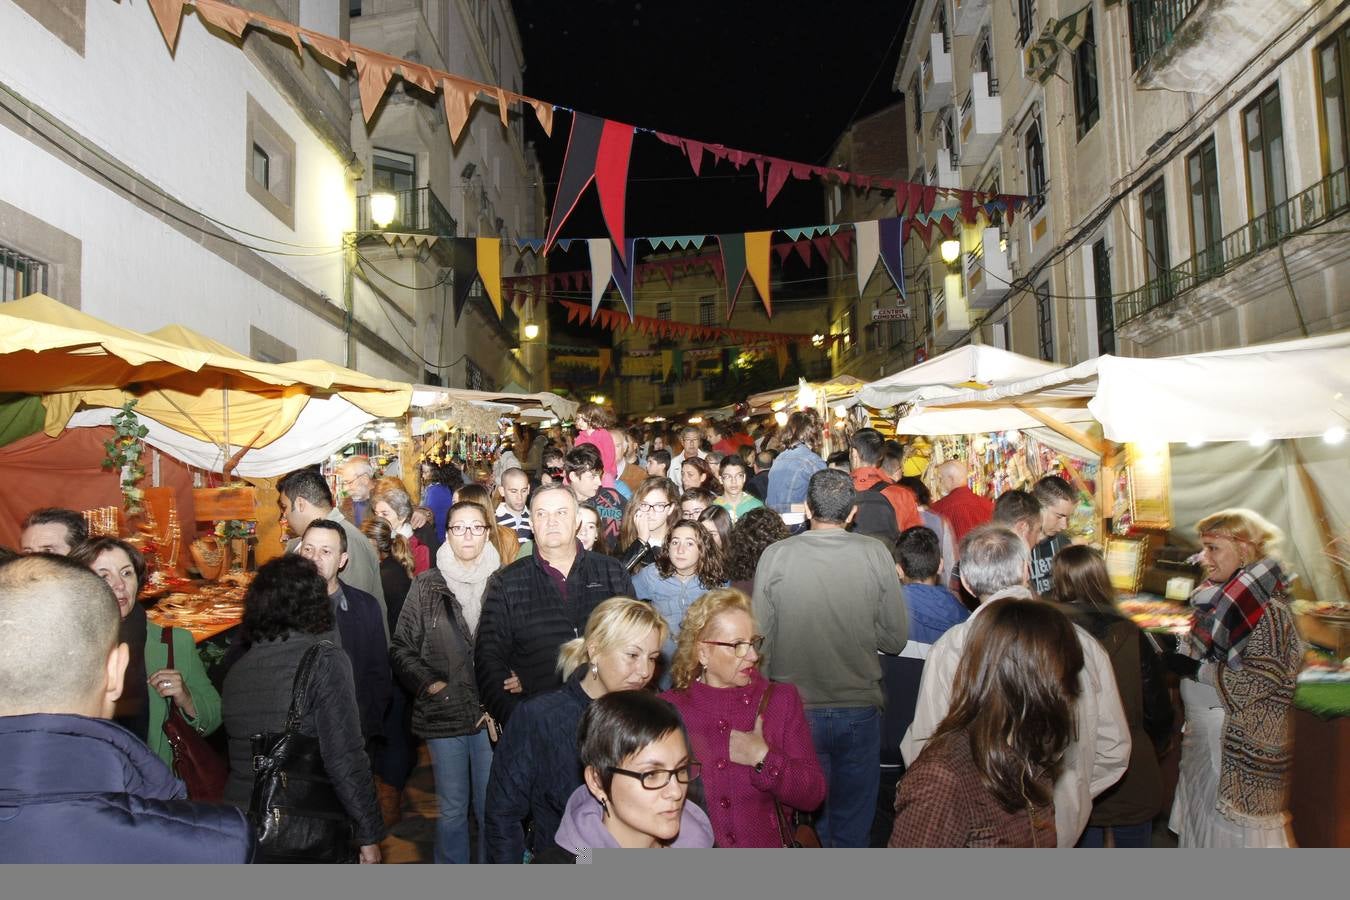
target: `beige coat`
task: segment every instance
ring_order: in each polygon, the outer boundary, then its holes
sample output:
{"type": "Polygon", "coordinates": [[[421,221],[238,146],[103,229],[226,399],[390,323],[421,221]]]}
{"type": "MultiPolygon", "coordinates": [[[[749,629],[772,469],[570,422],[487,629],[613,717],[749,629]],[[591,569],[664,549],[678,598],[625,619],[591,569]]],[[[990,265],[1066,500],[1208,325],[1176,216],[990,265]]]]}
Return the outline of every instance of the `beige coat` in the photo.
{"type": "MultiPolygon", "coordinates": [[[[1080,695],[1074,709],[1078,738],[1068,746],[1064,770],[1053,787],[1057,838],[1059,847],[1073,847],[1089,821],[1094,798],[1119,780],[1128,766],[1132,746],[1128,723],[1119,695],[1109,657],[1097,641],[1084,630],[1075,626],[1084,657],[1084,667],[1079,677],[1080,695]]],[[[966,622],[949,629],[932,647],[924,665],[914,720],[899,746],[907,765],[912,765],[934,731],[949,711],[952,685],[970,624],[986,603],[1007,596],[1032,597],[1024,588],[1013,588],[991,596],[966,622]]]]}

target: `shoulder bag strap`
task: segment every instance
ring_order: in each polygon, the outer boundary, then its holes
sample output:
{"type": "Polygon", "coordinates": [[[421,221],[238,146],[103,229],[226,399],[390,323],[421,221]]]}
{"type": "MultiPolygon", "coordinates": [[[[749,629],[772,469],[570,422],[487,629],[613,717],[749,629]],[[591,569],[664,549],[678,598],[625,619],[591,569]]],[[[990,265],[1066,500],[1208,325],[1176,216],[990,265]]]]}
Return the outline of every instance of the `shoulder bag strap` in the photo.
{"type": "Polygon", "coordinates": [[[166,668],[171,669],[175,669],[174,660],[174,650],[172,636],[173,629],[165,625],[162,629],[162,635],[161,637],[162,643],[166,645],[167,651],[167,663],[166,668]]]}
{"type": "MultiPolygon", "coordinates": [[[[792,826],[780,801],[776,796],[772,799],[781,840],[782,847],[793,847],[795,843],[792,826]]],[[[757,713],[757,719],[765,714],[773,687],[773,682],[769,681],[759,701],[757,713]]]]}
{"type": "Polygon", "coordinates": [[[318,657],[325,647],[333,647],[332,641],[319,641],[306,651],[297,670],[293,683],[291,704],[288,713],[285,730],[291,732],[298,732],[309,687],[312,681],[313,670],[317,662],[318,657]]]}

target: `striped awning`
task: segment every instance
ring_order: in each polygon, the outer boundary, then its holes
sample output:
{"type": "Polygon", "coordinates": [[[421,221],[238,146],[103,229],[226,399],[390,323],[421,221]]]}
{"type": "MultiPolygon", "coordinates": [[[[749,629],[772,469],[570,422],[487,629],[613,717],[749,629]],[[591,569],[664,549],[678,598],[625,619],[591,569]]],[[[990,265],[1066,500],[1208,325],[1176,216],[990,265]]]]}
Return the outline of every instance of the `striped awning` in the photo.
{"type": "Polygon", "coordinates": [[[1037,39],[1029,43],[1024,51],[1025,68],[1027,75],[1043,83],[1055,74],[1061,51],[1072,53],[1082,44],[1088,27],[1092,4],[1090,3],[1077,12],[1061,18],[1050,18],[1037,39]]]}

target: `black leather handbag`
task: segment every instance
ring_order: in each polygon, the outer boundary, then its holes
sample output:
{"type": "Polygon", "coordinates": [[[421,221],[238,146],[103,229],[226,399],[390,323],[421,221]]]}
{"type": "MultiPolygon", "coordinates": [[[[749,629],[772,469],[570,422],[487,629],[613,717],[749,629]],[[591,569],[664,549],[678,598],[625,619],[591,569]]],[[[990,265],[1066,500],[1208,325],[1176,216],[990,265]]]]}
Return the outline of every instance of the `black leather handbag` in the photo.
{"type": "Polygon", "coordinates": [[[299,729],[316,661],[324,648],[336,648],[331,641],[320,641],[304,654],[295,676],[290,707],[284,731],[252,735],[254,782],[249,815],[257,836],[261,861],[268,863],[357,863],[360,854],[354,840],[354,826],[325,769],[317,737],[302,735],[299,729]]]}

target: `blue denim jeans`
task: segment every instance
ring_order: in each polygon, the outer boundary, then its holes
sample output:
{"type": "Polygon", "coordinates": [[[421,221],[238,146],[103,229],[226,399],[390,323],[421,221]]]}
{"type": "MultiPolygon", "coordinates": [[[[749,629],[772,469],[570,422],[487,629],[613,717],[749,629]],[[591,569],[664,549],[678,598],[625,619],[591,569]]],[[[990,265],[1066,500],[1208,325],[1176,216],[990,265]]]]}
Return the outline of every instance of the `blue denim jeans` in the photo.
{"type": "Polygon", "coordinates": [[[816,820],[816,828],[823,847],[866,848],[869,843],[869,834],[875,811],[880,779],[881,712],[877,707],[809,707],[805,713],[811,729],[814,745],[827,785],[826,799],[816,820]]]}
{"type": "Polygon", "coordinates": [[[479,843],[476,863],[486,863],[486,849],[484,819],[486,793],[493,752],[486,730],[473,735],[428,740],[439,810],[433,857],[435,863],[466,864],[470,862],[470,838],[467,816],[471,800],[478,827],[479,843]]]}
{"type": "MultiPolygon", "coordinates": [[[[1119,825],[1110,827],[1116,848],[1150,848],[1152,844],[1153,821],[1147,821],[1133,825],[1119,825]]],[[[1104,848],[1106,827],[1088,826],[1075,846],[1081,848],[1104,848]]]]}

